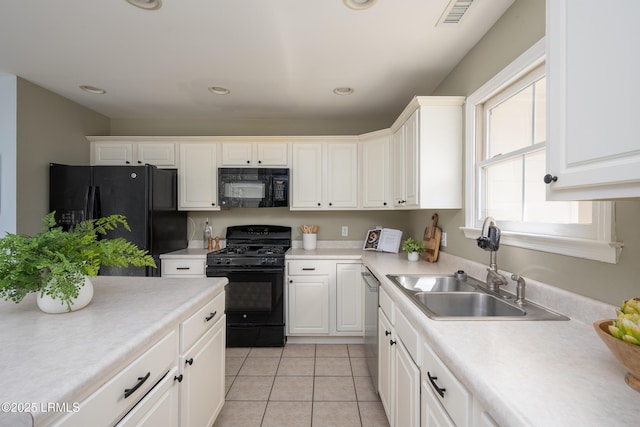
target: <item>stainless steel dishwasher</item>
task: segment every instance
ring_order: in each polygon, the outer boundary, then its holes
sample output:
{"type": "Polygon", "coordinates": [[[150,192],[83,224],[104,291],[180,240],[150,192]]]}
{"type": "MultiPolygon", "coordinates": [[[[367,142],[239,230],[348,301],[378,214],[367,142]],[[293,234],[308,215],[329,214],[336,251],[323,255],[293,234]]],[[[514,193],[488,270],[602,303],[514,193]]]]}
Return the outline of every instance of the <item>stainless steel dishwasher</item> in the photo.
{"type": "Polygon", "coordinates": [[[365,297],[365,331],[364,340],[367,365],[376,393],[378,392],[378,346],[377,339],[378,335],[377,331],[378,321],[378,289],[380,284],[377,278],[373,275],[369,269],[363,266],[361,274],[362,274],[365,297]]]}

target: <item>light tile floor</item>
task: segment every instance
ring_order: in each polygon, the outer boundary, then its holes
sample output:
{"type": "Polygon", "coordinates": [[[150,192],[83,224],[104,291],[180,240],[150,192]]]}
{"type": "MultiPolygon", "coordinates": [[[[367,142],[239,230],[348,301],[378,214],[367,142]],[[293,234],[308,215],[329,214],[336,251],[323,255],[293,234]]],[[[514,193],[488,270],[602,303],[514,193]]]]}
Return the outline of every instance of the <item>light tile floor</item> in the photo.
{"type": "Polygon", "coordinates": [[[375,393],[367,368],[363,345],[325,344],[288,344],[283,348],[226,348],[226,402],[214,425],[216,427],[285,427],[289,426],[302,427],[308,426],[319,427],[329,426],[340,427],[389,427],[379,396],[375,393]]]}

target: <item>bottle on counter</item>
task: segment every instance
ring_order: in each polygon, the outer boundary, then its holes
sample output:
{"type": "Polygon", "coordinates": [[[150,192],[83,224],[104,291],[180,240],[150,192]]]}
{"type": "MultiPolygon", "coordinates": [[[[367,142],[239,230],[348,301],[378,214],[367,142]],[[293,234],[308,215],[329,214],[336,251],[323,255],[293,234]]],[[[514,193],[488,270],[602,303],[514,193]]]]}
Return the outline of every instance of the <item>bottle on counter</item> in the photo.
{"type": "Polygon", "coordinates": [[[209,222],[208,218],[206,218],[206,221],[205,226],[203,232],[203,248],[207,248],[209,244],[209,239],[213,238],[212,233],[212,228],[209,222]]]}

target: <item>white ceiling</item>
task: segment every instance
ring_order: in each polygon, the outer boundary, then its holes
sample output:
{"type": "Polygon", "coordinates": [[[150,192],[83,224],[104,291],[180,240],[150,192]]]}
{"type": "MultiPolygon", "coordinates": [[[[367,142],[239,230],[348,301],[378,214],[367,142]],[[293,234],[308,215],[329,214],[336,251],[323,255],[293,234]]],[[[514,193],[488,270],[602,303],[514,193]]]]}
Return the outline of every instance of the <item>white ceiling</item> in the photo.
{"type": "Polygon", "coordinates": [[[345,7],[343,0],[163,0],[163,7],[156,11],[146,11],[132,6],[124,0],[65,0],[45,1],[1,0],[0,5],[0,72],[16,75],[112,118],[249,119],[355,119],[397,116],[414,95],[429,95],[515,0],[475,0],[459,24],[438,24],[451,0],[378,0],[371,9],[356,11],[345,7]],[[78,89],[83,84],[105,88],[106,95],[89,94],[78,89]],[[214,95],[206,89],[211,86],[223,86],[232,91],[228,96],[214,95]],[[356,92],[348,96],[334,95],[333,89],[340,86],[352,86],[356,92]]]}

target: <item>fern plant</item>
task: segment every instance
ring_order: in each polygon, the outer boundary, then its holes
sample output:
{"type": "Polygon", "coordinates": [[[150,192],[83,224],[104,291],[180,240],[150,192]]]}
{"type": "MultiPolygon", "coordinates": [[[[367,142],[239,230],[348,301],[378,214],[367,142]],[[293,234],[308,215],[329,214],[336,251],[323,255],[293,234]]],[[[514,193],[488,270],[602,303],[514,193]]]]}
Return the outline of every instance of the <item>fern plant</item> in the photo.
{"type": "Polygon", "coordinates": [[[66,303],[69,311],[73,299],[77,297],[85,276],[96,276],[101,266],[127,267],[131,265],[156,267],[155,262],[149,253],[123,238],[108,239],[104,237],[108,231],[114,230],[120,225],[130,232],[130,228],[124,216],[115,214],[102,218],[85,221],[66,231],[56,224],[54,211],[43,218],[45,225],[43,230],[32,237],[7,233],[5,237],[0,238],[0,297],[19,303],[30,292],[41,292],[66,303]]]}

